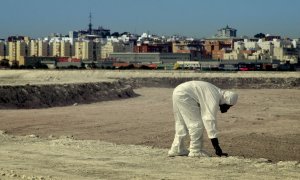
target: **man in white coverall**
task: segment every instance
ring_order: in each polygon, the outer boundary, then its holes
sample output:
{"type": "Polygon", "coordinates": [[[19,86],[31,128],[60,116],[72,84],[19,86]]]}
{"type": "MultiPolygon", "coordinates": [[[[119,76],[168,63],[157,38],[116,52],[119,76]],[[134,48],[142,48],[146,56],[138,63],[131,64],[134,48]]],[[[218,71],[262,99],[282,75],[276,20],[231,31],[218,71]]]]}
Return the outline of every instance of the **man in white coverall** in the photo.
{"type": "Polygon", "coordinates": [[[175,122],[175,137],[171,148],[168,153],[169,157],[187,155],[191,157],[205,157],[209,155],[203,150],[203,132],[205,128],[215,150],[216,155],[221,156],[227,156],[228,154],[223,152],[219,145],[217,135],[216,117],[218,109],[224,114],[230,107],[236,104],[238,97],[237,93],[221,89],[210,83],[202,81],[190,81],[181,84],[174,89],[173,94],[173,107],[175,122]],[[190,135],[190,146],[189,151],[185,148],[183,140],[188,134],[190,135]]]}

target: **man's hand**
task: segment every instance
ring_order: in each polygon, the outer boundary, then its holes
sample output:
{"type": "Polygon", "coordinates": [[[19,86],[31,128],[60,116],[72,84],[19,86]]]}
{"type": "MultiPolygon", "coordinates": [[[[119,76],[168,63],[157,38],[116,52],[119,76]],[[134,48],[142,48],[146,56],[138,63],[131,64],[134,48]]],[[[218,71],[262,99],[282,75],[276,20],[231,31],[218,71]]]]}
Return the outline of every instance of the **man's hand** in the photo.
{"type": "Polygon", "coordinates": [[[219,156],[219,157],[224,156],[226,156],[227,158],[228,154],[227,153],[223,153],[221,148],[219,147],[221,146],[217,146],[215,149],[215,154],[219,156]]]}
{"type": "Polygon", "coordinates": [[[212,144],[215,150],[215,154],[219,156],[219,157],[224,156],[226,156],[227,158],[228,154],[227,153],[223,153],[221,147],[220,149],[219,143],[217,138],[212,138],[214,139],[211,139],[212,144]]]}

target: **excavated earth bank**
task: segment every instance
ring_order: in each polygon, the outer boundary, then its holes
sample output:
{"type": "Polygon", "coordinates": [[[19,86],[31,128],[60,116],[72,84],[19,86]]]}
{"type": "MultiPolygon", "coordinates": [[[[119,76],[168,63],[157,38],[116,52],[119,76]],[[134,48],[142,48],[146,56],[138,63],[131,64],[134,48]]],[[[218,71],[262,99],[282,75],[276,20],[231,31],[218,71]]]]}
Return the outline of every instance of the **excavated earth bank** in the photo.
{"type": "Polygon", "coordinates": [[[262,73],[251,74],[227,73],[217,73],[213,75],[207,75],[208,73],[175,72],[133,71],[126,71],[122,72],[118,71],[52,71],[0,71],[0,78],[0,109],[31,108],[42,108],[71,105],[79,103],[84,104],[102,101],[133,97],[138,95],[134,93],[133,88],[146,87],[163,87],[172,88],[183,82],[191,80],[202,80],[210,82],[221,88],[228,89],[296,89],[300,88],[300,76],[296,72],[286,76],[282,73],[268,74],[268,76],[262,73]]]}
{"type": "Polygon", "coordinates": [[[0,86],[0,109],[17,108],[44,108],[58,106],[75,105],[79,103],[81,104],[97,102],[101,101],[110,100],[133,97],[137,96],[134,92],[131,86],[127,85],[118,81],[114,81],[110,82],[99,82],[89,83],[67,84],[38,85],[29,85],[7,86],[0,86]]]}
{"type": "Polygon", "coordinates": [[[121,81],[131,85],[134,87],[158,87],[173,88],[181,83],[192,80],[200,80],[210,82],[215,85],[221,88],[226,89],[289,89],[300,88],[300,78],[278,78],[252,77],[248,78],[242,77],[189,77],[177,77],[173,78],[167,77],[168,78],[162,77],[164,78],[132,78],[128,79],[128,78],[121,79],[121,81]]]}

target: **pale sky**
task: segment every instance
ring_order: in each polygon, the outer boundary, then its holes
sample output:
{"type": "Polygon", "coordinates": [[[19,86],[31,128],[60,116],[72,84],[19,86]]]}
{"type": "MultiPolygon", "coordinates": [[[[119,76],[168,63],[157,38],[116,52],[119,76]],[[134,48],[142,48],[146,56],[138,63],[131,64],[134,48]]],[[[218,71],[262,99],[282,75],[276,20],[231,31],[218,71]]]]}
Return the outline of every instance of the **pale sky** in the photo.
{"type": "Polygon", "coordinates": [[[237,35],[240,36],[246,35],[252,37],[256,34],[261,32],[266,34],[279,35],[283,37],[300,38],[300,0],[0,0],[0,38],[6,38],[11,35],[22,35],[29,36],[34,38],[47,36],[51,33],[55,33],[68,34],[69,31],[87,29],[89,21],[89,13],[92,12],[92,22],[94,28],[102,26],[111,30],[111,33],[116,32],[130,32],[140,34],[144,32],[148,32],[159,35],[174,35],[174,34],[200,38],[205,37],[211,37],[216,34],[217,30],[228,25],[233,28],[237,29],[237,35]]]}

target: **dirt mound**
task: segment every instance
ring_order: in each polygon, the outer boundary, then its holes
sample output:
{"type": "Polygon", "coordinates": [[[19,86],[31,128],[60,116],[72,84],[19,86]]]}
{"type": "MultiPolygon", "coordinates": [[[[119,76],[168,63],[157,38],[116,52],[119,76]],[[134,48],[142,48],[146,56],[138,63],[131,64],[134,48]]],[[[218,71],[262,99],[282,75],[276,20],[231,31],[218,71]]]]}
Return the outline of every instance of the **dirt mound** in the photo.
{"type": "Polygon", "coordinates": [[[88,83],[66,84],[37,85],[24,85],[10,86],[6,85],[4,86],[0,86],[0,109],[28,108],[44,108],[58,106],[75,105],[79,103],[84,104],[102,101],[107,100],[112,100],[133,97],[137,96],[134,92],[131,86],[127,85],[118,81],[114,81],[110,82],[98,82],[88,83]]]}
{"type": "Polygon", "coordinates": [[[296,89],[300,88],[300,78],[291,77],[287,78],[277,77],[271,78],[273,77],[225,77],[221,76],[219,77],[151,77],[141,78],[137,77],[133,78],[125,78],[121,79],[121,81],[134,87],[158,87],[173,88],[182,83],[188,81],[195,80],[199,80],[209,82],[221,88],[226,89],[296,89]]]}

